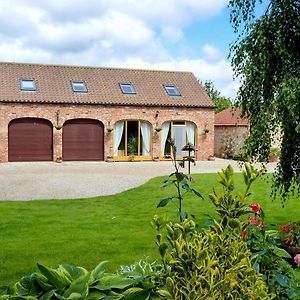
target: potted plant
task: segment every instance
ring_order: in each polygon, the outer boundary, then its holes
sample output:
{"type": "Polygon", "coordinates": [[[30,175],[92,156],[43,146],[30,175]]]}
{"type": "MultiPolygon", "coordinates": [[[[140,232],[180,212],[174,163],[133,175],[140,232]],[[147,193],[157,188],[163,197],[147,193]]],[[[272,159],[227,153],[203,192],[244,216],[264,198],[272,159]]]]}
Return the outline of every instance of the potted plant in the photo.
{"type": "Polygon", "coordinates": [[[269,157],[270,162],[278,162],[280,155],[280,148],[278,147],[271,147],[269,157]]]}
{"type": "Polygon", "coordinates": [[[61,130],[63,126],[61,125],[57,125],[55,126],[56,130],[61,130]]]}
{"type": "Polygon", "coordinates": [[[155,129],[156,132],[160,132],[162,129],[163,128],[157,127],[155,129]]]}
{"type": "Polygon", "coordinates": [[[107,133],[111,133],[114,129],[112,128],[106,128],[107,133]]]}
{"type": "Polygon", "coordinates": [[[62,163],[62,157],[61,156],[57,156],[56,159],[57,164],[58,163],[62,163]]]}
{"type": "Polygon", "coordinates": [[[287,252],[291,254],[291,256],[295,256],[296,254],[300,254],[300,221],[293,221],[295,222],[290,222],[286,224],[282,225],[279,226],[280,232],[279,237],[279,241],[281,245],[281,247],[285,249],[287,252]]]}
{"type": "Polygon", "coordinates": [[[127,151],[131,161],[135,160],[134,159],[134,156],[137,151],[136,152],[138,145],[138,141],[137,137],[136,137],[132,135],[131,135],[128,140],[127,145],[127,151]]]}
{"type": "Polygon", "coordinates": [[[209,133],[209,129],[208,128],[204,128],[203,133],[204,131],[204,135],[205,134],[209,133]]]}

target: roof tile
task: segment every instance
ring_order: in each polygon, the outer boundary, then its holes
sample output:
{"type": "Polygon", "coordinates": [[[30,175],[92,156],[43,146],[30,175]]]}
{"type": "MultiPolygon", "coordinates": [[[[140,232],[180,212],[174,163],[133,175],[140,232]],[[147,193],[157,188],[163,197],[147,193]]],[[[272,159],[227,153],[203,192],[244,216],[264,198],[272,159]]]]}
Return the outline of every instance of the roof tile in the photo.
{"type": "Polygon", "coordinates": [[[162,71],[129,69],[107,68],[53,65],[10,63],[4,62],[0,64],[0,83],[2,88],[0,96],[0,102],[28,102],[51,103],[62,103],[103,104],[130,105],[177,106],[190,107],[213,107],[213,103],[192,73],[187,72],[162,71]],[[28,92],[20,91],[20,78],[27,79],[35,79],[37,90],[33,92],[28,92]],[[88,89],[88,93],[73,93],[71,86],[71,80],[78,81],[85,81],[88,89]],[[134,95],[129,95],[123,94],[118,83],[132,83],[137,93],[134,95]],[[169,96],[164,88],[163,84],[170,84],[175,85],[179,90],[182,96],[169,96]]]}

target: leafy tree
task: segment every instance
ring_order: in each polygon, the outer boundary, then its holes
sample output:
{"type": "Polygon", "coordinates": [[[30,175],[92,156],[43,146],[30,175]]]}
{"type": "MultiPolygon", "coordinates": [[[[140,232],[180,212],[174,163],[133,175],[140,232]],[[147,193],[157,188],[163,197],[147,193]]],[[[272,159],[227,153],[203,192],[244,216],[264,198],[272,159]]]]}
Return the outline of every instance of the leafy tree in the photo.
{"type": "Polygon", "coordinates": [[[278,167],[274,182],[277,191],[285,196],[289,190],[295,187],[294,183],[300,182],[300,59],[300,0],[230,0],[229,5],[231,12],[231,21],[234,29],[238,36],[236,40],[231,46],[231,53],[232,63],[235,74],[241,81],[236,104],[243,109],[243,114],[250,118],[251,133],[246,143],[246,150],[248,155],[260,159],[268,159],[273,134],[280,129],[282,136],[280,163],[278,167]],[[264,12],[259,15],[259,11],[264,12]]]}
{"type": "Polygon", "coordinates": [[[215,87],[212,81],[210,80],[208,81],[206,81],[203,83],[202,84],[205,90],[214,103],[215,107],[215,112],[217,113],[227,108],[228,108],[232,107],[232,103],[230,99],[223,96],[221,96],[221,94],[215,87]]]}

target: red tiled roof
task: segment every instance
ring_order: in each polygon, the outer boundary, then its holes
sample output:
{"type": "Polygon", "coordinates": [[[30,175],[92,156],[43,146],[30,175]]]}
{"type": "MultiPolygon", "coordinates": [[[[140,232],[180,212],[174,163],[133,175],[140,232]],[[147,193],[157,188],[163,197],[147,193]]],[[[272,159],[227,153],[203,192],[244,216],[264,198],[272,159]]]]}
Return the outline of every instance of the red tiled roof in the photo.
{"type": "Polygon", "coordinates": [[[241,109],[226,109],[216,114],[215,115],[215,126],[248,126],[249,124],[248,119],[242,119],[241,116],[241,109]]]}
{"type": "Polygon", "coordinates": [[[0,83],[1,89],[0,98],[0,102],[16,102],[49,103],[88,104],[134,105],[165,106],[198,107],[213,107],[213,103],[192,73],[188,72],[180,72],[126,69],[71,66],[55,65],[8,63],[0,63],[0,83]],[[20,91],[20,79],[34,79],[36,82],[37,90],[33,92],[20,91]],[[88,89],[88,93],[73,93],[71,86],[71,81],[84,81],[88,89]],[[119,84],[121,83],[129,83],[133,84],[136,91],[136,95],[126,95],[122,93],[119,84]],[[173,85],[177,87],[182,96],[169,96],[166,91],[163,85],[173,85]]]}

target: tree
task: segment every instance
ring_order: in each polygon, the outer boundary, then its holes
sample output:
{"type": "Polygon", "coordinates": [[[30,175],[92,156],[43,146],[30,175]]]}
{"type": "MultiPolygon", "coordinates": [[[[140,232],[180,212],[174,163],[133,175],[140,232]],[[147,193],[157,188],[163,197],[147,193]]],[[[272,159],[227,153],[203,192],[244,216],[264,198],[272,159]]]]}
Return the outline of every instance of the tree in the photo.
{"type": "MultiPolygon", "coordinates": [[[[236,104],[242,108],[243,112],[250,120],[250,136],[246,142],[246,150],[248,155],[260,159],[268,159],[273,133],[280,128],[282,134],[281,151],[281,157],[274,181],[274,186],[284,197],[300,180],[300,50],[300,0],[230,0],[229,5],[231,12],[231,22],[235,31],[238,35],[236,41],[231,45],[230,54],[235,75],[241,80],[241,85],[237,95],[236,104]],[[258,15],[258,11],[263,11],[262,15],[258,15]]],[[[298,193],[300,188],[298,184],[298,193]]]]}
{"type": "Polygon", "coordinates": [[[212,81],[210,80],[203,83],[200,83],[204,86],[203,87],[209,96],[212,100],[215,106],[215,112],[217,113],[227,108],[229,108],[233,106],[232,102],[230,99],[223,96],[221,96],[221,94],[215,87],[212,81]]]}

